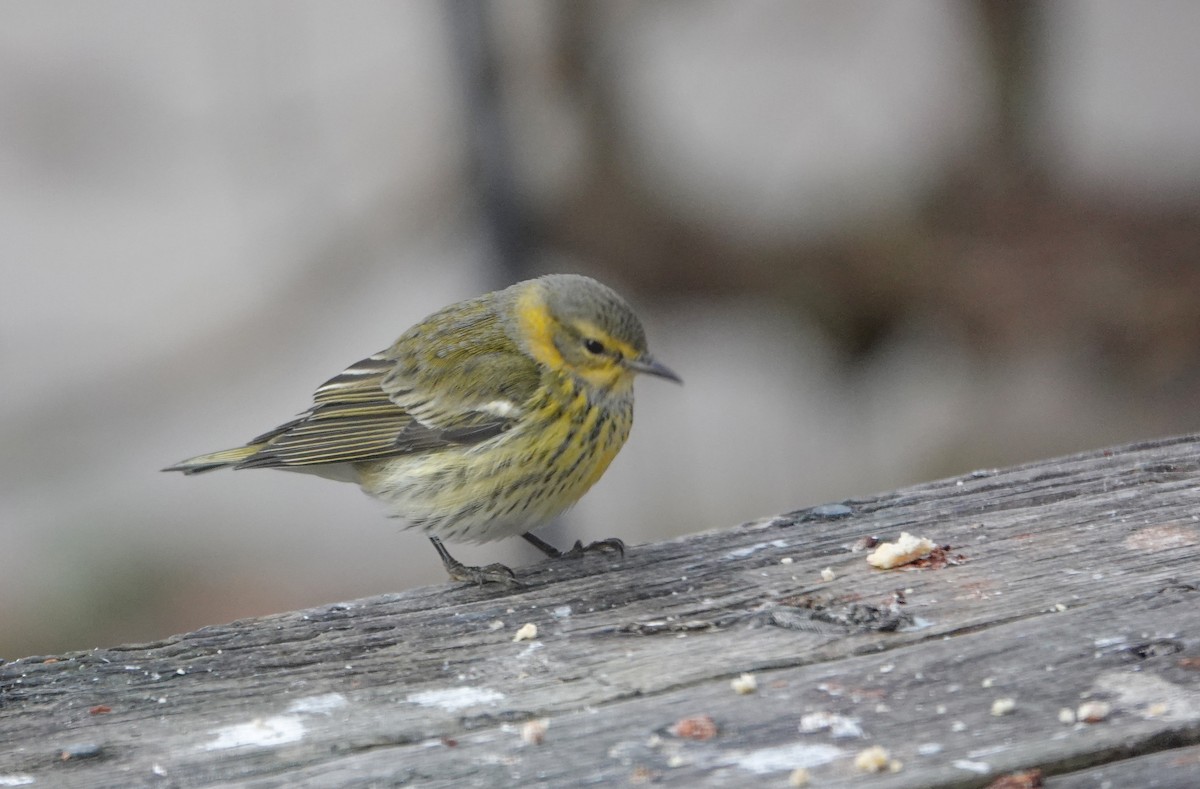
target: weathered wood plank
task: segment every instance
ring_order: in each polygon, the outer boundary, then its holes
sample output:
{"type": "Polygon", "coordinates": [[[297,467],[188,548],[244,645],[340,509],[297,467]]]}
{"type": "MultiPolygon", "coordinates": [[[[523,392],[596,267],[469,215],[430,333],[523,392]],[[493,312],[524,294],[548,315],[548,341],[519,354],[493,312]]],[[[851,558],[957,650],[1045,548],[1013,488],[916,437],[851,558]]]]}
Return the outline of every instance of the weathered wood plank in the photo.
{"type": "Polygon", "coordinates": [[[1148,755],[1110,762],[1103,765],[1069,774],[1048,778],[1045,782],[1046,789],[1088,789],[1132,787],[1139,789],[1195,789],[1200,768],[1200,747],[1193,746],[1154,752],[1148,755]]]}
{"type": "Polygon", "coordinates": [[[1184,437],[961,477],[632,550],[624,560],[542,564],[522,574],[531,587],[511,593],[442,586],[213,627],[150,644],[27,659],[0,666],[0,783],[71,787],[191,786],[388,786],[406,782],[432,786],[565,785],[651,781],[668,785],[740,785],[763,778],[782,786],[792,768],[808,765],[815,786],[982,787],[1006,771],[1041,766],[1051,787],[1089,786],[1089,778],[1160,766],[1167,782],[1191,775],[1200,786],[1200,767],[1184,758],[1200,740],[1200,439],[1184,437]],[[949,544],[968,561],[936,569],[877,571],[849,549],[864,534],[894,537],[903,529],[949,544]],[[896,772],[864,777],[852,765],[854,753],[877,743],[904,765],[896,772]],[[1107,702],[1112,710],[1102,722],[1069,725],[1058,714],[1090,698],[1107,702]],[[705,741],[681,739],[670,732],[676,720],[711,715],[718,733],[705,741]],[[832,714],[853,737],[800,729],[811,713],[832,714]],[[756,674],[758,692],[738,696],[729,681],[743,671],[756,674]],[[542,745],[522,741],[523,723],[546,720],[542,745]],[[528,621],[539,626],[536,640],[513,642],[514,631],[528,621]],[[993,716],[992,703],[1013,698],[1013,712],[993,716]]]}

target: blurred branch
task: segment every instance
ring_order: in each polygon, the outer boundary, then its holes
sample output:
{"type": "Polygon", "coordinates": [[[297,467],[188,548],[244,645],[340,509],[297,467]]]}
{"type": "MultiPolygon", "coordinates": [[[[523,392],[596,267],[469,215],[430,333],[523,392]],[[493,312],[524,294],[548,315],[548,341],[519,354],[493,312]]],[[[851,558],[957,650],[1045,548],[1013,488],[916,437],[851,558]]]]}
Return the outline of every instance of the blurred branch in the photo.
{"type": "Polygon", "coordinates": [[[481,220],[489,237],[492,261],[496,270],[495,285],[505,285],[528,277],[530,244],[525,211],[516,185],[507,128],[501,103],[499,68],[492,22],[492,5],[471,0],[454,0],[447,4],[453,54],[458,63],[463,89],[470,147],[469,156],[475,176],[475,185],[479,195],[481,220]]]}
{"type": "Polygon", "coordinates": [[[997,107],[996,143],[1004,156],[1012,161],[1024,161],[1028,158],[1024,142],[1028,124],[1027,117],[1028,104],[1034,92],[1034,35],[1038,21],[1038,11],[1033,0],[980,0],[977,4],[979,18],[983,27],[985,55],[990,59],[992,74],[996,84],[997,107]]]}

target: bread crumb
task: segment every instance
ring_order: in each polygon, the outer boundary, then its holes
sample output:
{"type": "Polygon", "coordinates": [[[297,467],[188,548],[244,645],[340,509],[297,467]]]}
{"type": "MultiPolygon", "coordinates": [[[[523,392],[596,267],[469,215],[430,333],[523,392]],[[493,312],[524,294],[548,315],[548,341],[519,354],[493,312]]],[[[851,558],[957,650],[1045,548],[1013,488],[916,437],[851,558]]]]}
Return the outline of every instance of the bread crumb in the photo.
{"type": "Polygon", "coordinates": [[[836,576],[834,572],[831,567],[826,567],[821,571],[821,575],[822,579],[826,582],[830,582],[834,580],[836,576]]]}
{"type": "Polygon", "coordinates": [[[882,746],[872,746],[858,753],[855,758],[854,765],[860,771],[873,773],[882,772],[890,768],[891,759],[887,751],[882,746]]]}
{"type": "Polygon", "coordinates": [[[1075,712],[1069,708],[1061,708],[1058,714],[1058,721],[1063,724],[1068,725],[1074,724],[1076,720],[1075,712]]]}
{"type": "Polygon", "coordinates": [[[923,537],[919,538],[914,536],[907,532],[902,532],[896,543],[887,542],[881,543],[866,557],[868,563],[879,569],[891,569],[912,562],[925,556],[934,550],[938,546],[933,541],[923,537]]]}
{"type": "Polygon", "coordinates": [[[526,722],[521,726],[520,735],[523,742],[528,745],[542,745],[548,726],[547,720],[541,719],[535,719],[526,722]]]}
{"type": "Polygon", "coordinates": [[[752,693],[757,690],[757,682],[755,676],[749,673],[744,673],[730,681],[731,688],[740,695],[746,695],[752,693]]]}
{"type": "Polygon", "coordinates": [[[789,565],[793,563],[794,559],[791,557],[784,557],[780,559],[780,564],[785,565],[789,565]]]}
{"type": "Polygon", "coordinates": [[[790,773],[788,780],[788,786],[793,787],[801,788],[809,786],[810,781],[810,775],[807,769],[803,768],[797,768],[790,773]]]}
{"type": "Polygon", "coordinates": [[[1111,706],[1107,702],[1099,701],[1090,701],[1084,703],[1079,706],[1076,712],[1077,719],[1085,723],[1096,723],[1105,720],[1111,712],[1111,706]]]}
{"type": "Polygon", "coordinates": [[[1009,714],[1015,710],[1016,706],[1016,700],[1010,697],[996,699],[991,706],[990,714],[997,717],[1009,714]]]}
{"type": "Polygon", "coordinates": [[[671,733],[680,738],[704,741],[712,739],[717,733],[717,726],[714,720],[708,715],[698,715],[680,719],[671,728],[671,733]]]}
{"type": "Polygon", "coordinates": [[[516,642],[527,640],[532,640],[536,638],[538,634],[538,629],[535,623],[526,623],[517,630],[512,640],[516,642]]]}

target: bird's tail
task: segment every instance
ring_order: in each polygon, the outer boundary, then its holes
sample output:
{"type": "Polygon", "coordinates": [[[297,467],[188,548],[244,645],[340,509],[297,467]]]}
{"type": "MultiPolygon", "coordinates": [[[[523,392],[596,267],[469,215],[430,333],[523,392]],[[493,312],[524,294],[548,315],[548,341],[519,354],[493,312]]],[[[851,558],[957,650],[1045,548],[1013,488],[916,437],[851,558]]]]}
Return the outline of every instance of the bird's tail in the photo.
{"type": "Polygon", "coordinates": [[[163,471],[179,471],[187,475],[196,474],[237,465],[262,449],[262,444],[251,444],[245,446],[202,455],[187,459],[163,469],[163,471]]]}

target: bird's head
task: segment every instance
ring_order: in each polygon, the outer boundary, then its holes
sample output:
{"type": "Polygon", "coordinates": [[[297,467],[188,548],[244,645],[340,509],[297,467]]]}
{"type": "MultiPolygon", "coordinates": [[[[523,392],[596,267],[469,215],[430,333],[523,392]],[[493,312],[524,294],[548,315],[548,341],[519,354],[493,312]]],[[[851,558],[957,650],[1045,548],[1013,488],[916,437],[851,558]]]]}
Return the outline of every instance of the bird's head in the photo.
{"type": "Polygon", "coordinates": [[[628,303],[610,288],[590,278],[577,275],[555,274],[522,283],[518,292],[514,294],[516,307],[516,333],[525,350],[541,364],[571,373],[588,384],[607,393],[622,393],[630,390],[635,375],[643,373],[682,383],[678,375],[652,357],[647,350],[644,329],[628,303]]]}

